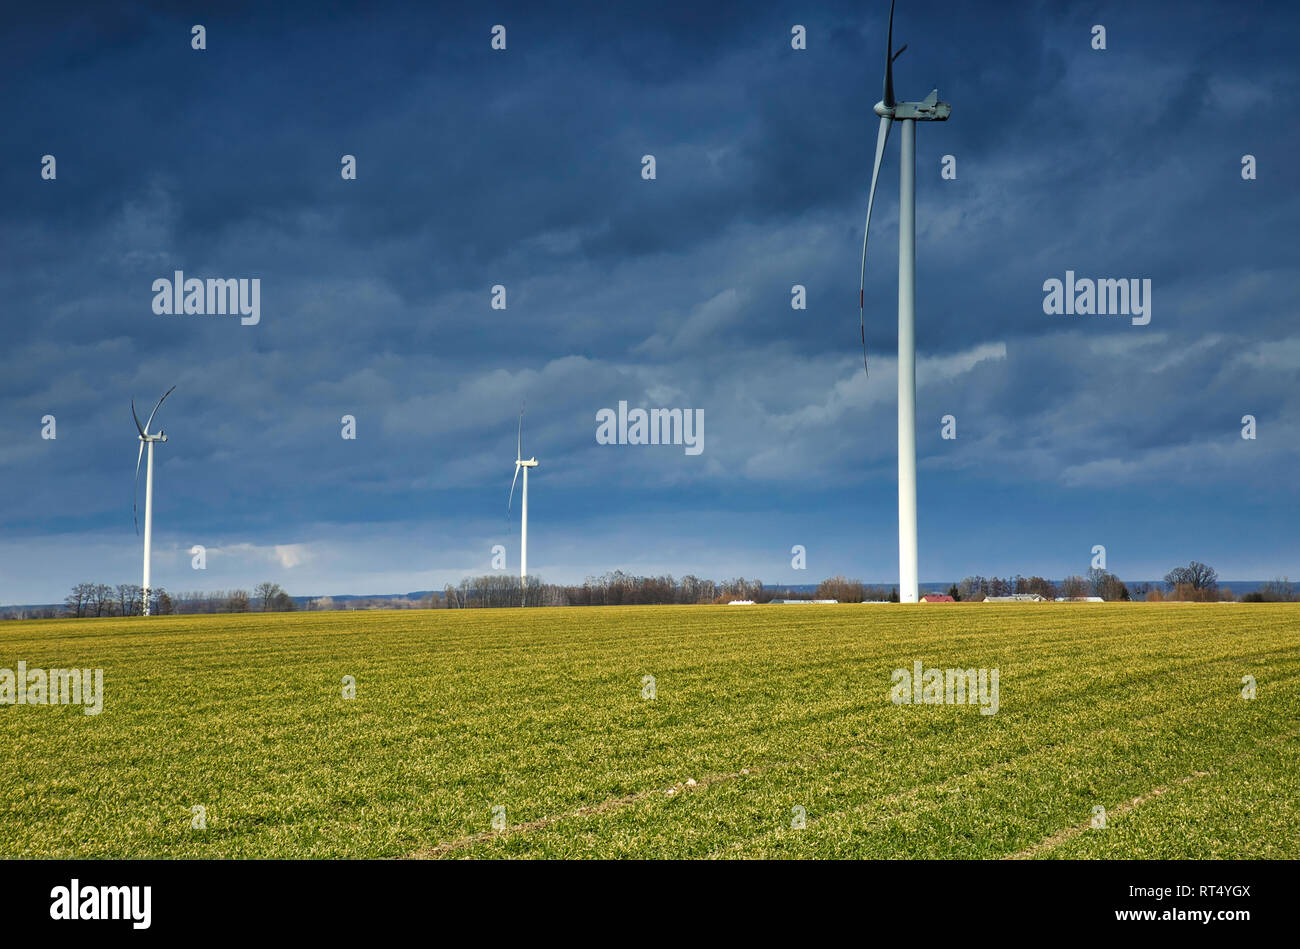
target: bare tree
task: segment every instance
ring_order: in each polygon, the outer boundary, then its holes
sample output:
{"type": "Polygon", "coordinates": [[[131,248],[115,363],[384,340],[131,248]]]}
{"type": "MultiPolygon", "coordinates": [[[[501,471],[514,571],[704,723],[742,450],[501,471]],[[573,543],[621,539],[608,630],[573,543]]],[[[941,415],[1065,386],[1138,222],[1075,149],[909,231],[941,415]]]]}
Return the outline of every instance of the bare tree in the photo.
{"type": "Polygon", "coordinates": [[[134,616],[139,612],[142,590],[139,585],[131,584],[118,584],[115,590],[121,616],[134,616]]]}
{"type": "Polygon", "coordinates": [[[235,613],[239,613],[248,612],[250,607],[250,600],[247,591],[240,589],[231,590],[226,602],[226,608],[228,612],[235,613]]]}
{"type": "Polygon", "coordinates": [[[113,601],[113,589],[106,584],[101,583],[90,585],[89,601],[87,605],[87,614],[93,609],[93,615],[99,617],[111,612],[111,605],[113,601]]]}
{"type": "Polygon", "coordinates": [[[1288,602],[1296,599],[1296,593],[1295,584],[1286,577],[1277,577],[1262,584],[1258,591],[1260,599],[1265,602],[1288,602]]]}
{"type": "Polygon", "coordinates": [[[1094,567],[1089,570],[1087,581],[1091,590],[1091,594],[1107,601],[1130,600],[1130,594],[1125,584],[1114,574],[1102,569],[1094,567]]]}
{"type": "Polygon", "coordinates": [[[1072,575],[1063,579],[1061,586],[1061,595],[1068,598],[1074,598],[1087,596],[1089,587],[1088,581],[1084,577],[1076,575],[1072,575]]]}
{"type": "Polygon", "coordinates": [[[1167,574],[1164,579],[1166,586],[1170,589],[1175,589],[1181,586],[1187,586],[1196,591],[1211,591],[1217,588],[1218,582],[1217,572],[1211,566],[1192,560],[1187,567],[1176,567],[1167,574]]]}
{"type": "Polygon", "coordinates": [[[65,606],[69,614],[77,618],[84,617],[93,595],[94,583],[79,583],[74,586],[69,594],[65,599],[65,606]]]}
{"type": "Polygon", "coordinates": [[[818,586],[815,593],[817,599],[835,599],[842,603],[860,603],[865,599],[866,593],[865,586],[862,581],[848,579],[842,576],[838,575],[822,581],[818,586]]]}
{"type": "Polygon", "coordinates": [[[276,597],[282,591],[279,585],[268,581],[258,584],[253,594],[260,602],[262,611],[271,611],[276,597]]]}
{"type": "Polygon", "coordinates": [[[1037,576],[1032,576],[1024,580],[1024,589],[1016,591],[1032,594],[1038,594],[1048,600],[1054,600],[1059,594],[1057,586],[1047,579],[1037,576]]]}

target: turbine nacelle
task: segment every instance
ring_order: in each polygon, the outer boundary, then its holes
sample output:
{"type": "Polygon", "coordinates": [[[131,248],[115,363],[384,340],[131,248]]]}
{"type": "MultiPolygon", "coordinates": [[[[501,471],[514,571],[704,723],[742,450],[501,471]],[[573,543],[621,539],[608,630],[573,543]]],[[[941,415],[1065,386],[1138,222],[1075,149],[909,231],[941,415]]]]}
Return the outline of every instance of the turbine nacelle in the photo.
{"type": "Polygon", "coordinates": [[[539,463],[535,457],[527,460],[521,460],[517,459],[516,464],[517,467],[538,467],[539,463]]]}
{"type": "Polygon", "coordinates": [[[935,88],[922,102],[898,102],[888,107],[883,100],[876,103],[872,110],[880,117],[895,120],[910,119],[920,121],[945,121],[950,117],[951,107],[949,103],[938,101],[938,92],[935,88]]]}

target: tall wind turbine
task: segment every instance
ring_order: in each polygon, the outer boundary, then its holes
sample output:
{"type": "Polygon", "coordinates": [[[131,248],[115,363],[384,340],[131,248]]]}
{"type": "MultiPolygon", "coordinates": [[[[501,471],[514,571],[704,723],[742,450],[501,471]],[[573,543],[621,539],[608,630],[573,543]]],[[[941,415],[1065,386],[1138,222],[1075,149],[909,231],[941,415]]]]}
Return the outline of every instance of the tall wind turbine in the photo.
{"type": "Polygon", "coordinates": [[[864,307],[867,240],[876,187],[891,126],[895,122],[901,123],[901,154],[899,220],[898,347],[898,458],[900,602],[913,603],[918,601],[918,552],[916,483],[915,384],[915,122],[920,121],[943,121],[949,118],[951,106],[938,101],[938,89],[933,90],[922,102],[899,102],[894,99],[892,64],[906,48],[906,44],[896,52],[891,48],[894,4],[891,0],[882,101],[873,106],[880,122],[864,232],[860,297],[860,320],[865,371],[866,357],[864,307]]]}
{"type": "Polygon", "coordinates": [[[168,441],[167,437],[162,430],[151,434],[148,430],[160,406],[165,399],[176,387],[172,386],[159,400],[146,423],[142,426],[134,408],[133,398],[131,402],[132,413],[139,435],[140,447],[138,455],[133,498],[133,517],[138,535],[139,531],[136,502],[138,495],[138,485],[141,463],[147,446],[146,491],[142,592],[142,613],[146,616],[150,615],[150,572],[151,548],[154,443],[168,441]]]}
{"type": "Polygon", "coordinates": [[[522,424],[525,408],[521,405],[521,409],[517,439],[517,454],[515,472],[508,501],[508,512],[510,511],[513,497],[513,492],[521,470],[523,474],[521,512],[521,548],[520,563],[521,593],[524,597],[523,603],[526,604],[527,550],[528,494],[528,469],[537,467],[539,463],[535,457],[526,460],[522,459],[522,424]]]}

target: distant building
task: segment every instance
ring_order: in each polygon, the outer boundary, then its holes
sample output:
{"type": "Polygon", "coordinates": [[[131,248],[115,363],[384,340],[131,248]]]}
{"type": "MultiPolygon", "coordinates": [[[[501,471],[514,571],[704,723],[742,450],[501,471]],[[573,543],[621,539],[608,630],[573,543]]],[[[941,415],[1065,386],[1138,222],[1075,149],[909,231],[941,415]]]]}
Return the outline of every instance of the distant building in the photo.
{"type": "Polygon", "coordinates": [[[782,605],[793,604],[838,604],[838,599],[772,599],[769,603],[782,605]]]}
{"type": "Polygon", "coordinates": [[[754,600],[733,600],[729,601],[728,605],[754,605],[754,600]]]}
{"type": "Polygon", "coordinates": [[[990,596],[985,598],[984,602],[991,603],[1041,602],[1047,602],[1046,598],[1039,594],[1035,593],[1027,593],[1023,594],[1016,594],[1004,596],[990,596]]]}
{"type": "Polygon", "coordinates": [[[927,603],[949,603],[956,602],[951,595],[930,593],[920,597],[920,602],[927,603]]]}
{"type": "Polygon", "coordinates": [[[1057,597],[1055,602],[1105,602],[1104,598],[1097,596],[1082,596],[1078,597],[1057,597]]]}

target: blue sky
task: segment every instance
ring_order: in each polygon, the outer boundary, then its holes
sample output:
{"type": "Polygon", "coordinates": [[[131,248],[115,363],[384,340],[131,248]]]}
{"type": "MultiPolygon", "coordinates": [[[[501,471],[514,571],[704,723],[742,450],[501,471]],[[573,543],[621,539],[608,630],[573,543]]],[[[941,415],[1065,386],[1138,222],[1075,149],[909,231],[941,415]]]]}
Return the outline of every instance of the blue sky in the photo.
{"type": "MultiPolygon", "coordinates": [[[[611,569],[806,583],[837,573],[896,583],[896,304],[898,135],[889,142],[873,226],[866,294],[870,379],[862,371],[855,286],[877,120],[887,2],[798,4],[385,5],[378,13],[319,3],[203,10],[42,6],[10,17],[3,45],[0,260],[0,603],[56,601],[77,581],[139,582],[141,548],[130,518],[136,442],[128,400],[149,405],[171,384],[156,463],[154,582],[171,590],[231,588],[272,578],[294,594],[406,592],[489,571],[494,543],[517,571],[519,521],[505,516],[519,404],[526,399],[525,451],[541,460],[530,481],[529,572],[560,582],[611,569]],[[261,319],[154,315],[152,281],[178,270],[199,278],[261,278],[261,319]],[[705,448],[597,445],[596,412],[619,404],[704,410],[705,448]],[[207,50],[190,49],[192,24],[207,27],[207,50]],[[193,544],[208,548],[206,571],[190,569],[193,544]],[[791,310],[792,285],[807,287],[807,310],[791,310]],[[341,179],[342,155],[356,155],[357,180],[341,179]],[[807,27],[807,50],[791,49],[792,25],[807,27]],[[342,415],[356,416],[357,439],[340,438],[342,415]],[[507,49],[489,48],[494,24],[506,26],[507,49]],[[807,571],[791,568],[793,545],[807,547],[807,571]],[[44,154],[56,156],[57,179],[41,180],[44,154]],[[656,180],[641,178],[643,154],[656,156],[656,180]],[[57,439],[40,438],[45,414],[57,418],[57,439]],[[495,284],[506,286],[507,309],[490,308],[495,284]]],[[[1122,578],[1152,578],[1194,557],[1233,577],[1300,576],[1300,357],[1296,101],[1300,11],[1294,4],[1009,2],[995,5],[902,0],[896,24],[898,95],[917,100],[937,85],[953,118],[917,129],[917,292],[920,571],[922,582],[976,574],[1086,572],[1096,543],[1122,578]],[[1043,281],[1077,275],[1152,280],[1152,321],[1043,314],[1043,281]],[[957,439],[939,437],[945,414],[957,417],[957,439]],[[1242,180],[1244,154],[1256,156],[1258,179],[1242,180]],[[1106,26],[1107,49],[1091,49],[1093,25],[1106,26]],[[957,179],[940,178],[942,156],[955,156],[957,179]],[[1257,417],[1257,439],[1241,438],[1244,414],[1257,417]]]]}

